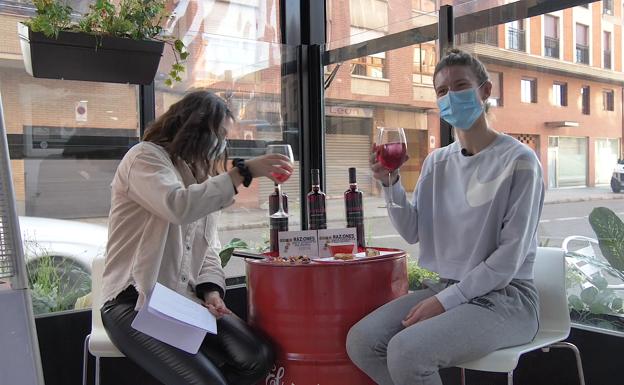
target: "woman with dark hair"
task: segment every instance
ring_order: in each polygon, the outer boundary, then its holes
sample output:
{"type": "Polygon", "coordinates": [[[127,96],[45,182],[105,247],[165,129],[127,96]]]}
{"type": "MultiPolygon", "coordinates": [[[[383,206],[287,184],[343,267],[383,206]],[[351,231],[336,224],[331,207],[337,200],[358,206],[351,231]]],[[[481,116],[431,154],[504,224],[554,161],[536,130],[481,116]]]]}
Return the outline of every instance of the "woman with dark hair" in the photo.
{"type": "Polygon", "coordinates": [[[538,327],[538,297],[533,282],[533,266],[537,245],[536,233],[543,202],[544,193],[541,166],[534,152],[510,136],[495,131],[486,120],[485,105],[490,95],[492,84],[482,63],[465,52],[453,50],[438,63],[434,72],[434,85],[441,117],[455,128],[456,142],[432,152],[426,157],[411,203],[407,198],[397,170],[391,174],[372,157],[371,167],[374,177],[381,182],[386,198],[391,195],[402,208],[388,208],[390,219],[401,236],[410,243],[420,242],[419,265],[438,273],[442,279],[437,283],[425,282],[426,288],[411,293],[382,306],[353,326],[347,337],[347,349],[352,361],[378,383],[388,385],[438,385],[442,383],[437,370],[476,359],[500,348],[527,343],[534,338],[538,327]]]}
{"type": "Polygon", "coordinates": [[[227,171],[226,136],[235,121],[224,100],[209,92],[199,91],[187,95],[149,125],[142,142],[131,148],[121,161],[113,180],[106,263],[103,278],[103,306],[101,310],[103,323],[112,341],[124,354],[166,385],[197,385],[254,384],[266,374],[272,365],[273,355],[270,347],[224,305],[225,279],[218,254],[220,246],[217,234],[217,221],[220,210],[230,205],[240,185],[248,186],[253,177],[266,177],[275,180],[271,173],[290,174],[293,169],[289,159],[283,155],[270,154],[239,162],[227,171]],[[198,353],[193,355],[159,341],[132,328],[131,324],[156,282],[202,304],[217,317],[218,335],[207,334],[198,353]]]}

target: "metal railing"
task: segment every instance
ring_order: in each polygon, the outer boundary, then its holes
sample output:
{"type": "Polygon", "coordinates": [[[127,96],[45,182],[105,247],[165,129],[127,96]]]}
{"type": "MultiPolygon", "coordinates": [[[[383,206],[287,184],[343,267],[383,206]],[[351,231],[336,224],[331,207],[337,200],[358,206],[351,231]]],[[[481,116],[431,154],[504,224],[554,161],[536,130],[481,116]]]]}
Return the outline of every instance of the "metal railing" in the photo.
{"type": "Polygon", "coordinates": [[[459,44],[470,44],[477,43],[498,46],[498,30],[496,26],[485,28],[470,32],[463,33],[459,35],[459,44]]]}
{"type": "Polygon", "coordinates": [[[560,39],[546,36],[544,38],[544,54],[546,57],[557,58],[557,60],[560,56],[560,39]]]}
{"type": "Polygon", "coordinates": [[[589,64],[589,46],[584,45],[580,44],[576,44],[576,62],[578,63],[585,64],[589,64]]]}
{"type": "Polygon", "coordinates": [[[614,13],[614,7],[613,0],[603,0],[603,14],[613,15],[614,13]]]}
{"type": "Polygon", "coordinates": [[[508,30],[508,48],[513,50],[522,51],[526,51],[526,34],[525,30],[522,30],[510,27],[508,30]]]}

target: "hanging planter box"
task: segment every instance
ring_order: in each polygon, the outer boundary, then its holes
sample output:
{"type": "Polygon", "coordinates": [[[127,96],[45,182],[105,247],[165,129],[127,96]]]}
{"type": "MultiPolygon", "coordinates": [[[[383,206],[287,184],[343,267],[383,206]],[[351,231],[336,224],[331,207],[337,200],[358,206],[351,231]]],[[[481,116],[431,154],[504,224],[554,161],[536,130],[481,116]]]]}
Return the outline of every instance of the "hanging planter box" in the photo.
{"type": "Polygon", "coordinates": [[[58,39],[46,37],[43,33],[33,32],[24,24],[18,22],[18,31],[23,59],[26,71],[35,78],[42,78],[136,84],[150,84],[154,79],[164,47],[164,42],[149,40],[134,40],[126,38],[110,37],[98,37],[89,34],[73,32],[60,32],[58,39]]]}

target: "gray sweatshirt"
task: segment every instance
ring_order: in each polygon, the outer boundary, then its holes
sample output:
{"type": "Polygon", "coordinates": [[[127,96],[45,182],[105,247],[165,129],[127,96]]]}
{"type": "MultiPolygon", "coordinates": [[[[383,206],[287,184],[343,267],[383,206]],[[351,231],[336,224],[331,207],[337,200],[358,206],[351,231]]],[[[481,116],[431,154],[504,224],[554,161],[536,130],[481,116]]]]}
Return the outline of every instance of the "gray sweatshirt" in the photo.
{"type": "Polygon", "coordinates": [[[427,155],[411,203],[407,199],[405,191],[400,182],[383,189],[387,200],[391,192],[395,202],[404,207],[388,209],[392,223],[402,237],[409,243],[419,242],[420,250],[419,266],[436,272],[443,278],[459,281],[439,292],[436,296],[446,310],[508,285],[512,279],[532,279],[537,242],[536,232],[543,203],[544,193],[541,166],[534,152],[529,148],[508,135],[500,134],[489,146],[473,156],[463,156],[458,141],[427,155]]]}

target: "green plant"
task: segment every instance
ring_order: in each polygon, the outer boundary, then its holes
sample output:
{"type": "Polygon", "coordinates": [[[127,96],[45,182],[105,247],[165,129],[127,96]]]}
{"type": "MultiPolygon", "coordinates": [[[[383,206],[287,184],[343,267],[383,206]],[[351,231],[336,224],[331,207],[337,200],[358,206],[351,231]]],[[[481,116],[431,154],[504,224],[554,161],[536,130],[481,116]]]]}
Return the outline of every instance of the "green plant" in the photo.
{"type": "Polygon", "coordinates": [[[222,267],[225,267],[231,258],[234,251],[237,248],[245,249],[248,248],[248,244],[244,241],[238,238],[232,238],[226,245],[222,247],[222,249],[219,254],[221,261],[222,267]]]}
{"type": "Polygon", "coordinates": [[[36,9],[36,15],[29,20],[26,24],[34,31],[41,32],[49,37],[53,36],[57,38],[60,31],[70,28],[72,8],[69,6],[56,0],[33,0],[33,3],[36,9]]]}
{"type": "Polygon", "coordinates": [[[624,224],[620,218],[610,209],[603,207],[598,207],[593,209],[589,216],[589,222],[597,236],[599,244],[600,250],[611,266],[621,272],[624,272],[624,224]]]}
{"type": "Polygon", "coordinates": [[[423,268],[419,267],[416,261],[408,260],[407,266],[408,278],[408,284],[410,290],[417,290],[423,288],[423,280],[439,281],[439,276],[435,273],[423,268]]]}
{"type": "Polygon", "coordinates": [[[188,53],[183,42],[175,37],[162,34],[163,30],[162,25],[167,16],[165,10],[166,0],[121,0],[118,7],[110,0],[97,0],[89,6],[89,12],[82,16],[78,21],[74,22],[71,17],[73,9],[61,0],[33,0],[37,14],[25,23],[35,32],[40,32],[49,37],[58,38],[59,31],[81,32],[95,35],[99,46],[101,36],[108,36],[126,38],[138,40],[152,39],[161,41],[169,45],[172,49],[175,61],[164,83],[171,87],[174,81],[182,81],[181,74],[186,70],[182,62],[188,58],[188,53]]]}
{"type": "Polygon", "coordinates": [[[222,267],[225,267],[231,258],[233,253],[237,249],[252,249],[259,253],[263,253],[268,251],[270,246],[269,244],[270,242],[269,238],[268,233],[265,232],[262,237],[262,241],[258,243],[250,244],[245,241],[238,238],[232,238],[227,244],[223,246],[219,254],[221,261],[222,267]]]}
{"type": "Polygon", "coordinates": [[[27,264],[27,269],[29,285],[31,291],[33,306],[33,310],[35,314],[43,314],[53,312],[73,309],[77,299],[87,294],[91,291],[91,281],[89,273],[85,271],[73,261],[55,256],[44,255],[27,264]]]}

